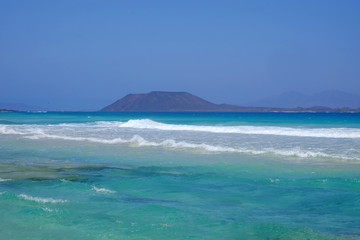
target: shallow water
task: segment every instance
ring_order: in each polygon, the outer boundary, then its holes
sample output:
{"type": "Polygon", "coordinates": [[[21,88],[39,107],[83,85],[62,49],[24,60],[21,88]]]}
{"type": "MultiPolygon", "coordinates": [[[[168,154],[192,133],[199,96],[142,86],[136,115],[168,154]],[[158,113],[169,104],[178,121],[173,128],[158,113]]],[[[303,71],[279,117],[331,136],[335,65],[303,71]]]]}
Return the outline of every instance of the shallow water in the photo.
{"type": "Polygon", "coordinates": [[[335,239],[360,239],[360,114],[266,113],[56,113],[0,113],[0,239],[335,239]]]}

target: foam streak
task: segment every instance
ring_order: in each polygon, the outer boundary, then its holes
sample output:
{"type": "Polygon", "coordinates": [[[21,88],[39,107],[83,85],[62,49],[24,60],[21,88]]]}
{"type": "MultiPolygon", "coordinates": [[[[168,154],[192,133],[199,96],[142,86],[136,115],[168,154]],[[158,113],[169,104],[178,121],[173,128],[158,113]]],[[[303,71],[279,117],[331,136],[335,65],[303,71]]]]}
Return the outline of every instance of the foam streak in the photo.
{"type": "Polygon", "coordinates": [[[21,198],[26,199],[24,200],[34,201],[40,203],[63,203],[68,201],[66,200],[59,199],[47,198],[34,197],[24,194],[19,194],[21,195],[17,195],[21,198]]]}

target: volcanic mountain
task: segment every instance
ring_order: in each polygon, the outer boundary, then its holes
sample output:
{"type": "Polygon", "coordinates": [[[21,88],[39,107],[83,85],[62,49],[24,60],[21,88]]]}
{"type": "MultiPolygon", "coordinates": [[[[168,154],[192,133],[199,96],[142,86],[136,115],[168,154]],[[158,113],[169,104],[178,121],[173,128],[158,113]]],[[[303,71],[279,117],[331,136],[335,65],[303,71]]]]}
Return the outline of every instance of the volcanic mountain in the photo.
{"type": "Polygon", "coordinates": [[[170,92],[154,91],[149,93],[143,94],[129,94],[104,108],[100,111],[108,111],[131,112],[181,112],[185,111],[189,112],[196,111],[204,112],[219,111],[230,111],[231,107],[227,107],[223,105],[214,104],[203,99],[186,92],[170,92]]]}
{"type": "Polygon", "coordinates": [[[342,108],[331,108],[318,106],[307,108],[303,108],[299,107],[295,108],[285,108],[263,107],[244,107],[226,104],[215,104],[186,92],[170,92],[155,91],[145,94],[129,94],[113,103],[100,110],[103,112],[360,112],[360,108],[356,109],[342,108]]]}

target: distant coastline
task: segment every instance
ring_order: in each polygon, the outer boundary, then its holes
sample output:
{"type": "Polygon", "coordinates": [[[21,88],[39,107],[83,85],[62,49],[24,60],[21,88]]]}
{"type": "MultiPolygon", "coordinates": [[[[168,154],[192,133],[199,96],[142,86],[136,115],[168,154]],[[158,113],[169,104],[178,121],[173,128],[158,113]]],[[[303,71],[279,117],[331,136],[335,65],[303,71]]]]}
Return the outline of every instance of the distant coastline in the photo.
{"type": "MultiPolygon", "coordinates": [[[[154,91],[149,93],[133,94],[129,94],[122,98],[96,112],[209,112],[232,112],[267,113],[318,113],[360,113],[360,108],[340,107],[312,106],[314,107],[269,107],[253,106],[253,107],[228,104],[216,104],[186,92],[174,92],[154,91]]],[[[10,109],[3,106],[0,110],[0,112],[48,112],[41,108],[37,109],[33,107],[26,109],[21,108],[17,109],[15,107],[10,109]]],[[[77,112],[75,111],[53,110],[50,112],[77,112]]],[[[23,104],[16,104],[22,107],[27,105],[23,104]]]]}
{"type": "Polygon", "coordinates": [[[4,109],[0,109],[0,112],[22,112],[17,110],[4,109]]]}

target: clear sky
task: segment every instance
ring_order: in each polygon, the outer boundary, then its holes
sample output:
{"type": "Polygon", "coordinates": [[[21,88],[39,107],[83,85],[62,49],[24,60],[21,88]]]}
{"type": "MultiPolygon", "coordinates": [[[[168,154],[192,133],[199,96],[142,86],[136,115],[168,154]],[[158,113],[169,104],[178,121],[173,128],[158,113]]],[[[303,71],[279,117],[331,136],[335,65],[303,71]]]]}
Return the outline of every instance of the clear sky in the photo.
{"type": "Polygon", "coordinates": [[[0,102],[17,102],[57,109],[72,110],[96,110],[130,93],[140,93],[154,90],[173,91],[187,91],[216,103],[225,103],[239,104],[286,91],[294,90],[304,93],[313,93],[325,90],[336,89],[360,94],[360,1],[339,0],[293,1],[220,0],[142,1],[103,1],[79,0],[39,1],[1,0],[0,8],[0,102]]]}

